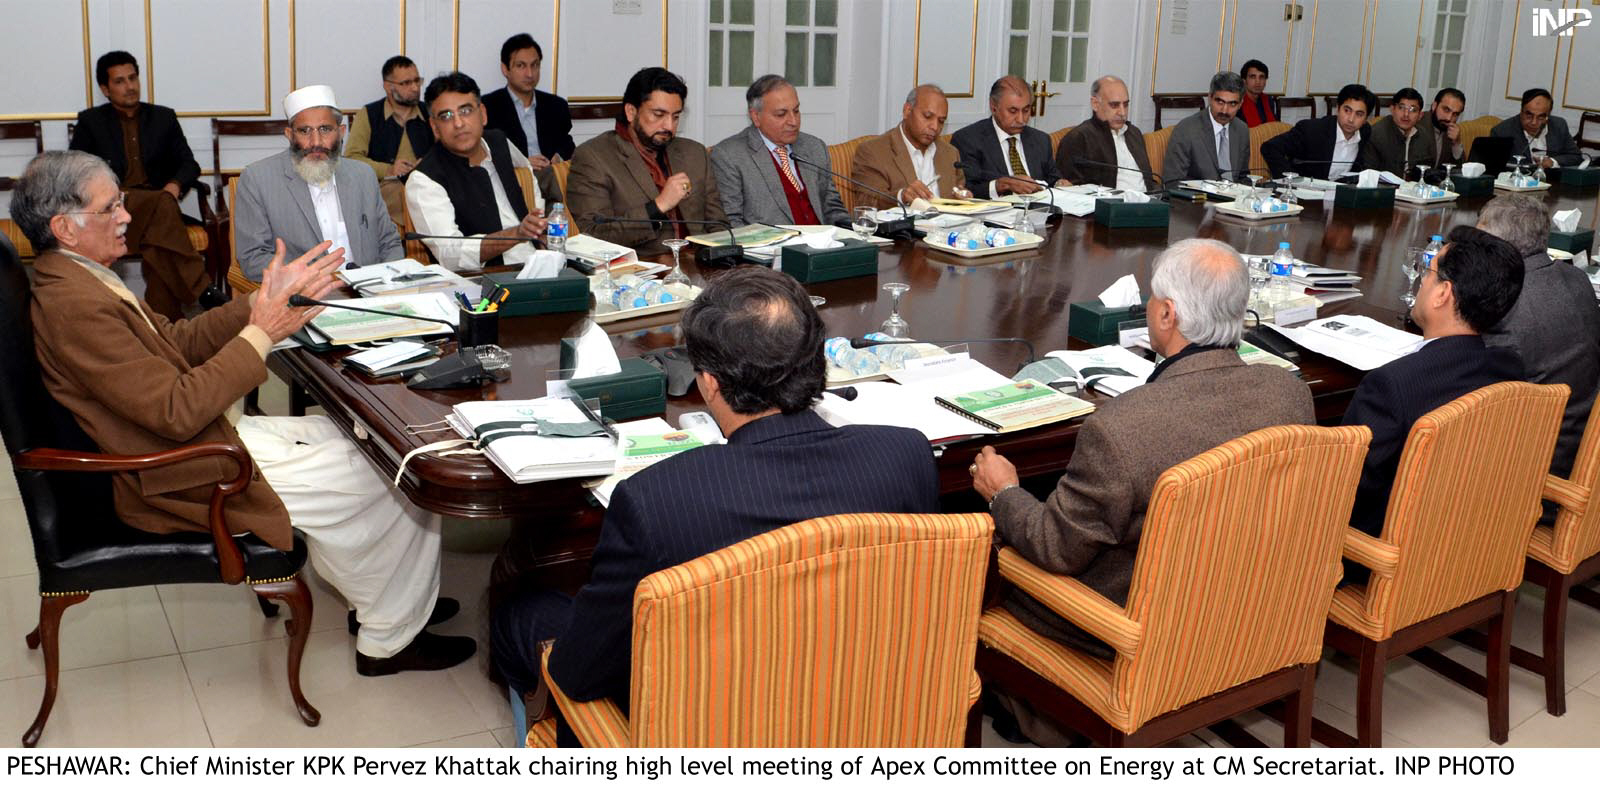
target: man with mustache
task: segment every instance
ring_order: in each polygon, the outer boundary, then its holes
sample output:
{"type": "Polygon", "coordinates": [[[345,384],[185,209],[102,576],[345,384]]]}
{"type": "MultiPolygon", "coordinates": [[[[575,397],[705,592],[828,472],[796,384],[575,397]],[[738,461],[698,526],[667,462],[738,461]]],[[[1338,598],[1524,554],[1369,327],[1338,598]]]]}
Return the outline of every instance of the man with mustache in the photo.
{"type": "Polygon", "coordinates": [[[344,131],[333,90],[323,84],[298,89],[283,98],[289,149],[249,165],[241,175],[234,210],[234,255],[247,278],[259,281],[274,252],[275,239],[281,239],[293,258],[325,241],[332,241],[334,250],[344,250],[345,260],[364,265],[404,258],[403,243],[380,194],[376,177],[371,167],[339,157],[344,131]]]}
{"type": "Polygon", "coordinates": [[[641,255],[661,254],[665,249],[660,241],[713,230],[697,223],[703,221],[719,222],[726,219],[706,149],[701,143],[676,136],[687,93],[686,85],[677,75],[659,66],[639,70],[629,81],[623,97],[623,114],[612,131],[602,134],[576,148],[566,189],[573,216],[587,234],[637,249],[641,255]],[[654,224],[596,222],[598,216],[654,220],[654,224]],[[696,222],[688,226],[665,221],[670,219],[696,222]]]}
{"type": "Polygon", "coordinates": [[[432,130],[419,108],[423,82],[414,61],[404,55],[395,55],[383,63],[382,74],[385,97],[365,105],[355,116],[346,142],[346,157],[370,165],[379,179],[380,193],[396,226],[403,224],[404,182],[419,160],[428,153],[434,142],[432,130]]]}

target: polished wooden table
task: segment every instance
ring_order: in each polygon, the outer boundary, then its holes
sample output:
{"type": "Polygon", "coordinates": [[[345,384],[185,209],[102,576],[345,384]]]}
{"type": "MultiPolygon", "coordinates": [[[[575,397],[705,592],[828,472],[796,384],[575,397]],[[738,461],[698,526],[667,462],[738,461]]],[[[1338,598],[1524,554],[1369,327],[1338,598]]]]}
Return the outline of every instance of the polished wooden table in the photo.
{"type": "MultiPolygon", "coordinates": [[[[1309,202],[1301,215],[1287,222],[1251,225],[1218,214],[1210,204],[1173,200],[1170,228],[1111,231],[1086,219],[1060,217],[1040,249],[973,262],[903,241],[881,253],[877,276],[815,284],[808,290],[827,299],[820,312],[832,336],[857,336],[876,330],[889,313],[890,299],[880,284],[897,281],[911,285],[900,306],[912,336],[932,339],[1018,336],[1031,340],[1039,353],[1067,347],[1068,303],[1093,299],[1120,276],[1134,274],[1147,295],[1150,261],[1171,242],[1192,237],[1217,238],[1248,254],[1270,254],[1285,240],[1302,260],[1361,273],[1363,297],[1326,306],[1321,314],[1359,313],[1399,326],[1406,320],[1400,296],[1407,284],[1399,265],[1406,250],[1458,224],[1473,224],[1486,198],[1472,198],[1435,208],[1398,204],[1392,209],[1356,210],[1309,202]]],[[[275,354],[274,364],[319,403],[385,475],[393,476],[404,453],[453,433],[417,433],[410,427],[438,423],[456,402],[543,397],[547,374],[558,367],[558,340],[576,333],[585,315],[567,314],[501,320],[501,345],[514,356],[511,380],[475,389],[414,392],[393,379],[377,383],[340,366],[340,353],[321,354],[296,349],[275,354]]],[[[400,488],[423,509],[462,518],[511,518],[516,527],[495,574],[502,578],[533,572],[544,582],[569,588],[582,583],[603,512],[575,479],[518,486],[480,457],[425,455],[411,460],[400,488]]],[[[983,503],[972,491],[967,466],[982,445],[993,444],[1035,482],[1062,472],[1070,458],[1079,420],[1029,431],[950,445],[939,450],[940,481],[947,509],[981,509],[983,503]]],[[[1360,378],[1360,372],[1323,356],[1304,351],[1297,360],[1314,395],[1319,421],[1337,422],[1360,378]]],[[[680,344],[675,312],[607,326],[621,357],[680,344]]],[[[1004,373],[1011,374],[1025,361],[1026,351],[1016,344],[973,344],[972,356],[1004,373]]],[[[1590,226],[1596,211],[1595,190],[1556,186],[1543,197],[1553,209],[1581,207],[1590,226]]],[[[692,389],[689,397],[669,399],[667,420],[704,406],[692,389]]],[[[684,268],[700,280],[690,260],[684,268]]]]}

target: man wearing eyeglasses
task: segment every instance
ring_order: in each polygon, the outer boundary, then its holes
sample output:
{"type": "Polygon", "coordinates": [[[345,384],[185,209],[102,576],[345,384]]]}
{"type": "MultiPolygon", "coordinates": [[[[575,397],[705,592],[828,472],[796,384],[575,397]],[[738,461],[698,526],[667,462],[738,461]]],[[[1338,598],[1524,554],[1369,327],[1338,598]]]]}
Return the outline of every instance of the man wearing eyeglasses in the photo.
{"type": "Polygon", "coordinates": [[[299,255],[326,240],[345,253],[345,259],[360,266],[403,258],[401,237],[380,195],[377,179],[370,167],[340,157],[344,130],[333,90],[323,84],[298,89],[283,98],[289,149],[249,165],[240,177],[234,212],[234,253],[245,276],[258,282],[274,252],[275,242],[281,239],[292,257],[299,255]]]}
{"type": "Polygon", "coordinates": [[[1521,96],[1521,108],[1518,115],[1501,121],[1489,132],[1492,136],[1512,139],[1512,154],[1527,157],[1541,168],[1572,167],[1579,165],[1583,158],[1565,120],[1552,114],[1553,101],[1550,92],[1541,88],[1531,88],[1521,96]]]}
{"type": "Polygon", "coordinates": [[[423,102],[438,144],[417,165],[406,185],[407,209],[418,232],[434,237],[424,241],[441,264],[453,270],[476,270],[489,265],[523,265],[536,249],[531,240],[545,233],[544,201],[527,157],[498,130],[484,128],[489,115],[475,80],[460,71],[434,77],[425,90],[423,102]]]}
{"type": "Polygon", "coordinates": [[[1389,114],[1373,124],[1368,138],[1367,165],[1375,169],[1388,171],[1408,180],[1414,180],[1414,169],[1431,167],[1438,157],[1438,141],[1431,123],[1424,123],[1423,97],[1417,90],[1408,87],[1400,90],[1394,95],[1389,114]]]}
{"type": "Polygon", "coordinates": [[[422,81],[415,63],[405,55],[395,55],[383,64],[382,75],[385,97],[368,104],[354,117],[346,143],[346,157],[369,165],[378,176],[381,195],[396,226],[401,226],[404,195],[404,182],[419,160],[428,153],[434,142],[432,130],[419,109],[422,81]]]}

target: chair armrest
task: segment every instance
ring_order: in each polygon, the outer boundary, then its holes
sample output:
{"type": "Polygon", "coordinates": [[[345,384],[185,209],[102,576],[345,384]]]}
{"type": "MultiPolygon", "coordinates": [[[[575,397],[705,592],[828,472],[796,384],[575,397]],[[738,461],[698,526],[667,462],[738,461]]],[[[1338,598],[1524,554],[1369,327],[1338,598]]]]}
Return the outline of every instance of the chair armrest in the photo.
{"type": "Polygon", "coordinates": [[[541,662],[541,672],[553,699],[582,745],[586,747],[607,747],[624,748],[631,747],[629,721],[611,699],[603,699],[587,702],[574,701],[561,691],[549,674],[548,662],[554,641],[545,644],[541,662]]]}
{"type": "Polygon", "coordinates": [[[1002,548],[999,552],[999,571],[1004,578],[1055,612],[1108,644],[1124,657],[1132,658],[1137,655],[1142,636],[1142,625],[1127,617],[1125,610],[1076,579],[1048,572],[1032,564],[1013,548],[1002,548]]]}
{"type": "Polygon", "coordinates": [[[1544,499],[1555,503],[1563,509],[1581,513],[1586,509],[1589,491],[1584,488],[1569,481],[1551,474],[1547,474],[1542,495],[1544,499]]]}
{"type": "Polygon", "coordinates": [[[244,491],[249,484],[254,467],[247,451],[240,445],[220,442],[209,442],[190,445],[162,452],[132,456],[124,456],[53,449],[35,449],[12,455],[12,462],[15,469],[75,472],[135,472],[208,456],[225,456],[234,460],[239,469],[234,478],[217,483],[213,488],[210,501],[208,525],[217,553],[221,580],[228,584],[238,584],[245,579],[243,554],[227,525],[223,504],[226,497],[244,491]]]}
{"type": "Polygon", "coordinates": [[[210,186],[202,180],[197,180],[191,189],[195,192],[200,211],[202,223],[209,226],[215,224],[216,217],[210,202],[212,190],[210,186]]]}
{"type": "Polygon", "coordinates": [[[1344,534],[1343,556],[1370,569],[1377,574],[1384,576],[1392,576],[1397,568],[1399,557],[1399,548],[1391,543],[1371,536],[1351,527],[1347,527],[1344,534]]]}

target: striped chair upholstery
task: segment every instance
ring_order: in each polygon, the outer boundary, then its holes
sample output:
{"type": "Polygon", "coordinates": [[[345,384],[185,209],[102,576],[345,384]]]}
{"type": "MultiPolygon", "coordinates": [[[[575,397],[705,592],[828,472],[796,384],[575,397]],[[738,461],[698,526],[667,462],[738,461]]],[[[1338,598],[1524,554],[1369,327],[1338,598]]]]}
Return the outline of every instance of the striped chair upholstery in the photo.
{"type": "Polygon", "coordinates": [[[567,182],[571,166],[570,160],[563,160],[552,162],[551,167],[559,189],[564,197],[567,193],[567,182]]]}
{"type": "MultiPolygon", "coordinates": [[[[574,704],[551,682],[552,696],[581,741],[589,746],[674,747],[953,747],[962,744],[968,715],[979,694],[972,659],[993,526],[987,514],[907,515],[865,514],[818,518],[768,532],[643,579],[635,592],[630,720],[608,700],[574,704]]],[[[544,735],[530,734],[529,745],[542,743],[544,735]]]]}
{"type": "MultiPolygon", "coordinates": [[[[1321,653],[1323,625],[1340,569],[1340,547],[1371,432],[1362,427],[1283,426],[1252,432],[1171,468],[1158,479],[1146,514],[1126,607],[1118,607],[1077,580],[1041,571],[1008,547],[1000,553],[1000,574],[1036,599],[1113,646],[1115,660],[1099,660],[1034,633],[1004,609],[986,610],[980,624],[980,641],[1065,691],[1116,731],[1150,739],[1110,737],[1113,744],[1158,744],[1187,730],[1141,730],[1148,722],[1218,693],[1293,668],[1307,690],[1321,653]]],[[[1262,697],[1219,711],[1213,722],[1262,704],[1262,697]]],[[[982,651],[978,662],[987,682],[994,680],[982,651]]],[[[1310,696],[1301,700],[1309,718],[1310,696]]],[[[1033,705],[1048,713],[1047,702],[1033,705]]]]}
{"type": "MultiPolygon", "coordinates": [[[[831,167],[835,172],[852,177],[853,156],[859,145],[877,135],[866,135],[827,147],[831,167]]],[[[853,214],[857,202],[856,187],[843,179],[835,177],[834,184],[846,210],[853,214]]]]}
{"type": "Polygon", "coordinates": [[[1470,153],[1472,144],[1478,137],[1487,135],[1502,119],[1492,115],[1483,115],[1469,121],[1459,122],[1460,140],[1466,152],[1470,153]]]}
{"type": "Polygon", "coordinates": [[[1050,134],[1052,156],[1059,148],[1061,141],[1075,126],[1066,126],[1050,134]]]}
{"type": "Polygon", "coordinates": [[[1147,154],[1154,174],[1161,178],[1165,177],[1163,171],[1165,151],[1172,132],[1172,126],[1153,131],[1143,134],[1147,154]]]}
{"type": "Polygon", "coordinates": [[[1279,121],[1257,125],[1249,130],[1249,149],[1250,153],[1249,164],[1251,170],[1264,176],[1267,174],[1267,165],[1261,151],[1262,145],[1267,141],[1289,130],[1292,125],[1279,121]]]}
{"type": "Polygon", "coordinates": [[[15,221],[9,218],[0,219],[0,234],[4,234],[16,249],[20,260],[29,260],[36,256],[30,242],[15,221]]]}
{"type": "MultiPolygon", "coordinates": [[[[249,279],[243,272],[236,255],[235,223],[231,215],[227,219],[228,229],[228,247],[227,252],[229,263],[227,274],[227,280],[234,293],[250,293],[260,289],[260,283],[249,279]]],[[[227,205],[232,207],[232,211],[237,211],[238,177],[227,179],[228,200],[227,205]]]]}

